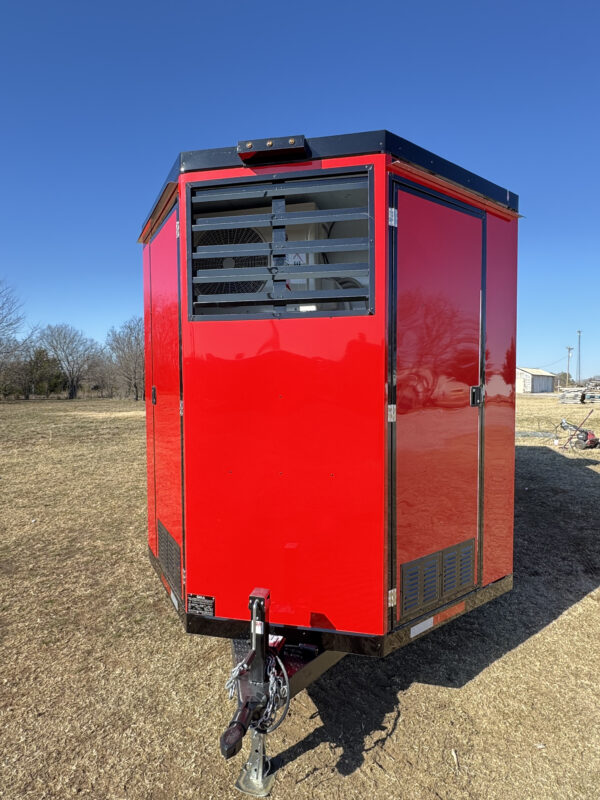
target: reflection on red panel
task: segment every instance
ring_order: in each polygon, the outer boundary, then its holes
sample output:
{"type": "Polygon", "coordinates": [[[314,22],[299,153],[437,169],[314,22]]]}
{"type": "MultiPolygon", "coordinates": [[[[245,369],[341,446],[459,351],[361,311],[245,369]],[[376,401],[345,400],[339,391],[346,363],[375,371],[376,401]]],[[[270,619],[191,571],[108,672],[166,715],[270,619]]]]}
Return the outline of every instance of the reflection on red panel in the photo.
{"type": "MultiPolygon", "coordinates": [[[[375,315],[369,316],[267,320],[227,320],[188,322],[186,288],[182,300],[185,403],[185,460],[187,508],[186,525],[187,592],[214,596],[216,617],[248,619],[248,596],[255,586],[266,586],[271,592],[271,622],[378,634],[384,632],[384,600],[387,589],[384,569],[385,395],[385,287],[387,222],[385,156],[365,158],[333,159],[331,166],[375,163],[375,315]]],[[[227,178],[260,170],[238,169],[185,176],[182,180],[227,178]]],[[[181,240],[185,241],[185,213],[181,213],[181,240]]],[[[299,167],[320,168],[320,162],[299,167]]]]}
{"type": "Polygon", "coordinates": [[[482,219],[404,191],[398,191],[397,421],[397,565],[477,537],[478,499],[478,409],[470,406],[470,387],[479,384],[479,341],[482,258],[482,219]]]}
{"type": "Polygon", "coordinates": [[[487,232],[486,404],[485,419],[485,455],[484,546],[483,583],[487,584],[512,572],[513,516],[514,494],[514,444],[516,307],[517,220],[507,221],[488,214],[487,232]]]}
{"type": "Polygon", "coordinates": [[[177,261],[176,214],[174,210],[149,245],[152,276],[152,299],[153,379],[156,390],[156,403],[154,407],[154,419],[155,441],[154,447],[156,500],[156,517],[181,546],[182,535],[181,478],[180,390],[178,316],[178,284],[177,261]]]}
{"type": "Polygon", "coordinates": [[[152,364],[151,325],[152,327],[151,310],[150,245],[145,245],[143,249],[144,312],[145,380],[147,468],[148,527],[148,543],[153,553],[157,556],[157,533],[155,513],[154,453],[154,422],[153,407],[151,403],[151,391],[153,375],[152,364]]]}

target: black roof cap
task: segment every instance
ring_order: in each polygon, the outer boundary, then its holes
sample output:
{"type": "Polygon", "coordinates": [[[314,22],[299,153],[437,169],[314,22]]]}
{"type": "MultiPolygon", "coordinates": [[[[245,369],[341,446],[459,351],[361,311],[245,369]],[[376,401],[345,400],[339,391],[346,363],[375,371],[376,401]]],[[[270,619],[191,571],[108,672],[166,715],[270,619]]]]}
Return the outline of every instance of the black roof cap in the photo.
{"type": "MultiPolygon", "coordinates": [[[[272,150],[273,163],[298,162],[304,160],[377,153],[389,153],[394,157],[414,165],[496,202],[513,211],[518,212],[518,195],[485,179],[386,130],[337,135],[307,139],[302,136],[304,151],[300,158],[287,156],[284,150],[277,159],[277,147],[272,150]]],[[[168,183],[176,182],[179,174],[187,172],[241,166],[245,163],[240,157],[239,144],[230,147],[180,152],[152,208],[154,210],[168,183]]],[[[152,214],[152,210],[144,222],[144,227],[152,214]]],[[[268,140],[259,140],[263,145],[268,140]]],[[[277,142],[286,137],[280,137],[277,142]]]]}

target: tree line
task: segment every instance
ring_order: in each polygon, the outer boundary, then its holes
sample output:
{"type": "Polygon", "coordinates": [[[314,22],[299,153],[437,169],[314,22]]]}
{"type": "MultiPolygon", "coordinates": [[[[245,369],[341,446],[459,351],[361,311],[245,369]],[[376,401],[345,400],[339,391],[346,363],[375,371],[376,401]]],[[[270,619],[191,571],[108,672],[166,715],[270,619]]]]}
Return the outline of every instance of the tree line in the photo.
{"type": "Polygon", "coordinates": [[[3,398],[16,397],[28,399],[34,396],[49,396],[55,394],[65,394],[70,399],[75,399],[83,386],[105,397],[131,397],[136,400],[144,399],[144,332],[142,317],[134,316],[117,328],[111,327],[104,343],[99,343],[67,323],[34,328],[20,336],[24,320],[21,303],[6,282],[0,280],[0,394],[3,398]]]}

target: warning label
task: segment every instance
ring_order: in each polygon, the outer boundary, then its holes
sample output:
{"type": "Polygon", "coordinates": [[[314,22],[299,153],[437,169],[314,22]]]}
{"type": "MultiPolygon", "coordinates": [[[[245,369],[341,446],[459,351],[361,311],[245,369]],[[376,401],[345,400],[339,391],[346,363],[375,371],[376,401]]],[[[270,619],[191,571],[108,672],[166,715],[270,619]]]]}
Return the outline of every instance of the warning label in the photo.
{"type": "Polygon", "coordinates": [[[215,616],[215,598],[211,596],[189,594],[187,598],[187,609],[188,613],[193,613],[205,616],[215,616]]]}

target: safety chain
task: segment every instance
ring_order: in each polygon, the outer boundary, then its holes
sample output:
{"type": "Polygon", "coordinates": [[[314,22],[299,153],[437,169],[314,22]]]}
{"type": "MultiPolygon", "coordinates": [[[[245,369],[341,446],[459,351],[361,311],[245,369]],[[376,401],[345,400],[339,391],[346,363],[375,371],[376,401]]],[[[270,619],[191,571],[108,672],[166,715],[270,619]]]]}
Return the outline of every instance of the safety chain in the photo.
{"type": "MultiPolygon", "coordinates": [[[[267,672],[269,679],[269,697],[264,712],[259,720],[252,723],[251,727],[256,729],[263,733],[271,731],[278,709],[289,702],[289,683],[285,669],[280,659],[268,653],[267,660],[267,672]],[[278,676],[278,664],[281,674],[278,676]]],[[[238,678],[250,670],[244,659],[233,668],[225,684],[230,700],[234,698],[238,678]]]]}
{"type": "Polygon", "coordinates": [[[239,677],[247,672],[249,668],[244,659],[232,669],[229,678],[226,680],[225,687],[228,693],[230,701],[234,697],[236,689],[236,684],[238,677],[239,677]]]}
{"type": "Polygon", "coordinates": [[[261,732],[270,732],[274,722],[277,710],[286,702],[288,696],[287,675],[283,666],[280,661],[270,654],[267,661],[267,670],[269,677],[269,699],[262,716],[259,721],[251,725],[261,732]],[[285,673],[278,677],[277,670],[277,664],[278,660],[285,673]]]}

